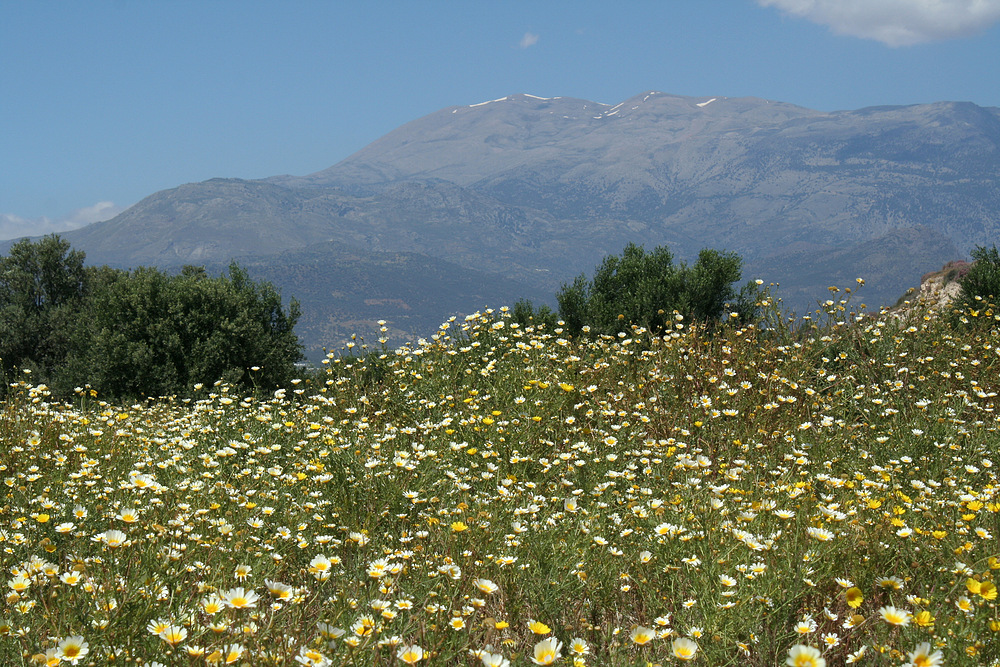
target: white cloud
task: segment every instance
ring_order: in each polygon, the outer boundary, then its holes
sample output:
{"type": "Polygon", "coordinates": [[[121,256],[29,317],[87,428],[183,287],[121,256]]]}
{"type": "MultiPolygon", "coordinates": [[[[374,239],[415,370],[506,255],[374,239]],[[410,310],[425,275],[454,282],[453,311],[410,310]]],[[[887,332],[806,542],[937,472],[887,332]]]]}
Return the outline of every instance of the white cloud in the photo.
{"type": "Polygon", "coordinates": [[[971,36],[984,30],[1000,20],[1000,0],[756,0],[761,6],[776,7],[787,13],[820,24],[829,26],[835,33],[876,40],[894,47],[971,36]]]}
{"type": "Polygon", "coordinates": [[[32,237],[74,230],[96,222],[104,221],[116,216],[123,211],[124,207],[116,206],[113,202],[103,201],[94,205],[74,210],[69,214],[57,219],[51,219],[47,217],[31,218],[26,218],[13,214],[0,214],[0,240],[16,239],[28,236],[32,237]]]}
{"type": "Polygon", "coordinates": [[[537,43],[539,39],[539,35],[531,32],[526,32],[521,39],[519,44],[520,48],[525,49],[529,48],[537,43]]]}
{"type": "Polygon", "coordinates": [[[124,207],[120,207],[109,201],[103,201],[91,206],[77,209],[63,220],[81,227],[96,222],[104,221],[116,216],[124,210],[124,207]]]}

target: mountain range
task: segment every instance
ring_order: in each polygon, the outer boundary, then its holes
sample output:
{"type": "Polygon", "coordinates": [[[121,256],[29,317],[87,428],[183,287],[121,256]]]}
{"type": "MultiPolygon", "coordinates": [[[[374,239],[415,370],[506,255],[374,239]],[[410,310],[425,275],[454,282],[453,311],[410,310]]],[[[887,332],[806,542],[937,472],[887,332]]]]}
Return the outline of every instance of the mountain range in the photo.
{"type": "Polygon", "coordinates": [[[260,180],[212,179],[155,193],[111,219],[63,235],[92,262],[117,266],[202,264],[220,268],[233,259],[303,302],[302,337],[314,356],[322,346],[338,347],[351,332],[377,336],[377,319],[389,321],[392,343],[427,334],[451,314],[509,304],[521,297],[552,303],[557,288],[631,242],[669,246],[677,258],[691,261],[702,247],[735,251],[745,259],[744,277],[779,283],[784,304],[801,312],[827,296],[828,285],[852,286],[858,276],[868,281],[862,297],[872,306],[893,301],[927,271],[966,256],[973,246],[994,244],[1000,224],[1000,110],[957,101],[824,112],[759,98],[689,97],[647,91],[613,106],[574,98],[545,98],[521,94],[473,105],[450,107],[405,124],[328,169],[304,176],[277,176],[260,180]]]}

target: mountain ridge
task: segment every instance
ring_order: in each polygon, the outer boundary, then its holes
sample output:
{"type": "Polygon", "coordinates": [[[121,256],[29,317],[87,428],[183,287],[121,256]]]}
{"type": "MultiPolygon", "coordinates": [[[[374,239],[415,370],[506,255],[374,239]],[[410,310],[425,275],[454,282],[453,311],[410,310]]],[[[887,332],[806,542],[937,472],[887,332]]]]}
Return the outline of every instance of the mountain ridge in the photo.
{"type": "Polygon", "coordinates": [[[447,107],[407,123],[330,167],[304,176],[276,176],[258,180],[210,179],[153,194],[111,220],[64,234],[93,261],[121,266],[227,262],[231,257],[265,258],[316,246],[374,253],[415,253],[431,264],[444,261],[524,286],[531,294],[548,293],[630,242],[669,246],[679,260],[691,260],[704,246],[735,251],[746,260],[745,276],[781,283],[788,305],[802,311],[821,298],[832,281],[865,276],[872,303],[891,302],[929,268],[964,256],[972,247],[996,240],[1000,223],[1000,110],[963,101],[824,112],[755,97],[691,97],[648,91],[613,105],[566,97],[543,98],[522,93],[471,105],[447,107]]]}

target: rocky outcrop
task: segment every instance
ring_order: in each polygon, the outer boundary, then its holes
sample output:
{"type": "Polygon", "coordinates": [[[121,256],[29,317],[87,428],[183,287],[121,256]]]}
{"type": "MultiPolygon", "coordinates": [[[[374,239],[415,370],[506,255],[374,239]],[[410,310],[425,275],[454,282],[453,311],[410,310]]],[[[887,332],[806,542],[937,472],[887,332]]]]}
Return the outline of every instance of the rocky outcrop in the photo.
{"type": "Polygon", "coordinates": [[[957,299],[961,291],[961,279],[966,275],[973,264],[962,260],[955,260],[947,263],[940,270],[927,273],[922,276],[919,288],[910,288],[894,307],[893,312],[899,316],[907,315],[917,304],[936,310],[942,310],[946,308],[957,299]]]}
{"type": "Polygon", "coordinates": [[[961,280],[971,267],[971,263],[959,259],[948,263],[939,271],[926,274],[922,276],[919,291],[921,300],[933,307],[940,309],[948,306],[958,297],[961,291],[961,280]]]}

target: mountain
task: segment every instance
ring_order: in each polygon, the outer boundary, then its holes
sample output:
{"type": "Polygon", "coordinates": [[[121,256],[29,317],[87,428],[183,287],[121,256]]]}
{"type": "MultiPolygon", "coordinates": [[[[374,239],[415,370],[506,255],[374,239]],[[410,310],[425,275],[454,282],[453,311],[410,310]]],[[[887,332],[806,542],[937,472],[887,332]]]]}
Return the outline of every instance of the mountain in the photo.
{"type": "MultiPolygon", "coordinates": [[[[929,268],[966,255],[974,245],[995,243],[1000,222],[1000,110],[958,102],[826,112],[755,98],[694,98],[648,91],[613,106],[579,99],[514,95],[484,103],[446,108],[408,123],[327,169],[307,176],[278,176],[261,180],[215,179],[153,194],[115,218],[64,235],[93,262],[124,266],[142,264],[224,263],[237,256],[252,262],[259,275],[303,275],[285,286],[288,295],[304,289],[333,294],[335,286],[320,288],[306,271],[284,271],[289,262],[325,267],[314,274],[333,280],[337,263],[353,256],[353,272],[368,272],[358,285],[382,285],[373,302],[392,303],[392,292],[428,295],[422,303],[441,321],[458,301],[435,302],[437,276],[462,269],[481,282],[477,295],[489,300],[517,292],[551,297],[557,287],[632,241],[648,246],[668,244],[677,257],[691,261],[703,246],[735,251],[745,259],[745,277],[780,283],[785,304],[802,311],[827,296],[827,286],[852,284],[857,276],[868,281],[862,297],[871,305],[891,302],[929,268]],[[406,256],[413,271],[394,289],[383,277],[395,258],[406,256]],[[304,264],[298,252],[312,253],[304,264]]],[[[376,317],[365,309],[337,311],[340,323],[317,333],[314,346],[376,317]]],[[[411,321],[399,333],[425,336],[411,321]]],[[[504,305],[496,300],[474,305],[466,300],[462,308],[504,305]]]]}
{"type": "MultiPolygon", "coordinates": [[[[304,341],[308,358],[316,362],[324,356],[324,348],[336,349],[356,335],[373,350],[380,346],[379,339],[384,337],[390,347],[431,335],[450,315],[465,314],[490,306],[511,305],[521,298],[543,301],[552,295],[530,285],[416,253],[380,253],[349,248],[335,242],[326,242],[269,256],[249,256],[235,259],[255,279],[266,280],[276,286],[283,296],[294,295],[301,303],[302,315],[296,327],[297,334],[304,341]],[[386,332],[381,331],[379,321],[385,321],[386,332]]],[[[214,276],[228,268],[224,263],[210,262],[204,266],[214,276]]]]}

